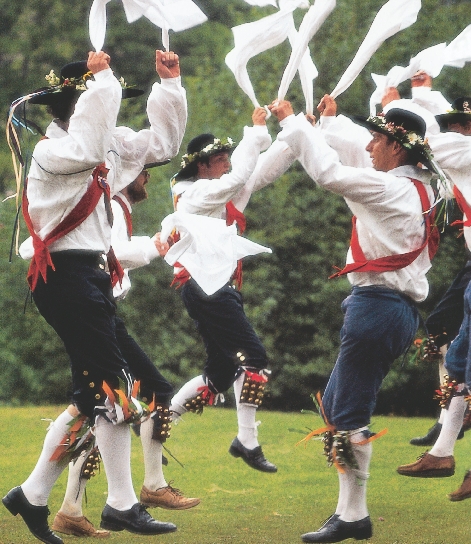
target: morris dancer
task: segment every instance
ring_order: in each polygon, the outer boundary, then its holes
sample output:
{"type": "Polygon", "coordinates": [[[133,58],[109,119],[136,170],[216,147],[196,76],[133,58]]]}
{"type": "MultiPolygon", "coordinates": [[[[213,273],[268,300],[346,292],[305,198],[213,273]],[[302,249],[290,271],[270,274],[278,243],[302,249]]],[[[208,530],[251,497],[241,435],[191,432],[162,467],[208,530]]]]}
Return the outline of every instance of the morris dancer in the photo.
{"type": "MultiPolygon", "coordinates": [[[[451,344],[446,354],[445,365],[448,376],[442,387],[441,405],[446,408],[440,433],[431,450],[423,455],[416,462],[398,467],[398,473],[405,476],[428,477],[441,477],[452,476],[455,470],[454,445],[461,431],[467,403],[465,399],[471,385],[471,359],[469,349],[471,286],[469,282],[464,292],[464,317],[457,336],[451,344]]],[[[443,133],[430,136],[429,140],[434,153],[453,185],[453,192],[457,203],[464,215],[463,229],[466,245],[470,248],[471,238],[471,186],[469,172],[471,165],[471,97],[460,97],[452,103],[451,111],[435,116],[443,133]]],[[[471,473],[468,471],[460,488],[449,495],[450,500],[457,501],[471,497],[471,473]]]]}
{"type": "MultiPolygon", "coordinates": [[[[141,390],[142,400],[149,403],[154,397],[156,405],[161,407],[159,418],[153,417],[147,419],[139,425],[135,425],[141,440],[143,451],[145,472],[143,486],[141,490],[140,501],[148,507],[157,507],[180,510],[191,508],[199,504],[200,499],[184,497],[180,491],[167,484],[162,469],[162,446],[168,437],[171,425],[169,407],[173,387],[161,374],[136,342],[127,332],[122,319],[116,317],[119,348],[134,377],[142,383],[141,390]]],[[[149,169],[159,164],[145,164],[144,169],[134,181],[112,198],[111,205],[113,213],[112,246],[119,261],[124,268],[124,274],[121,284],[117,283],[113,289],[114,300],[123,300],[127,295],[131,287],[129,269],[134,269],[148,264],[154,259],[168,250],[168,244],[161,242],[159,232],[154,237],[142,236],[133,236],[132,231],[132,206],[148,198],[146,186],[150,177],[149,169]]],[[[94,475],[98,452],[95,448],[90,451],[84,451],[79,458],[69,464],[67,488],[62,505],[53,522],[52,530],[62,533],[77,536],[103,537],[109,531],[97,530],[83,514],[82,501],[88,480],[94,475]]]]}
{"type": "MultiPolygon", "coordinates": [[[[257,438],[256,412],[263,399],[263,392],[268,376],[266,370],[268,363],[265,349],[246,317],[243,306],[242,297],[237,284],[231,281],[230,275],[222,281],[222,286],[209,296],[185,268],[176,268],[176,281],[183,285],[181,291],[183,301],[190,315],[194,320],[205,344],[207,358],[203,373],[186,383],[172,399],[171,408],[173,417],[177,417],[188,411],[202,411],[204,404],[211,404],[233,384],[237,407],[238,433],[228,450],[234,457],[241,458],[252,468],[265,472],[277,472],[277,467],[266,459],[257,438]]],[[[242,140],[234,152],[232,139],[218,140],[211,134],[201,134],[191,141],[182,162],[182,168],[175,177],[176,182],[172,188],[177,215],[181,213],[220,219],[225,217],[227,225],[232,225],[235,221],[242,232],[245,227],[245,218],[231,201],[242,189],[255,167],[260,151],[268,147],[270,140],[265,124],[266,111],[262,108],[256,108],[252,116],[254,127],[246,127],[242,140]],[[233,151],[231,172],[230,155],[233,151]]],[[[216,276],[216,282],[222,278],[226,248],[219,241],[214,231],[207,234],[212,251],[220,261],[220,271],[216,276]]]]}
{"type": "MultiPolygon", "coordinates": [[[[430,267],[430,258],[436,248],[436,233],[427,214],[433,201],[433,191],[429,184],[432,173],[415,165],[420,162],[428,164],[428,150],[424,141],[425,123],[420,117],[400,109],[391,110],[385,117],[356,118],[358,123],[372,132],[372,138],[366,147],[374,167],[353,167],[342,164],[336,151],[328,145],[320,129],[311,125],[303,116],[294,116],[290,102],[276,101],[269,107],[284,127],[277,138],[288,145],[311,177],[322,187],[344,197],[347,204],[355,215],[352,239],[345,268],[335,275],[347,274],[353,290],[343,303],[344,323],[342,328],[340,352],[322,399],[323,412],[329,429],[324,438],[327,456],[338,468],[340,490],[336,511],[319,530],[301,535],[304,542],[332,543],[351,538],[360,540],[372,537],[372,525],[368,512],[366,498],[366,483],[372,451],[371,440],[373,436],[368,427],[380,387],[394,360],[407,350],[418,328],[419,318],[416,302],[424,300],[429,292],[426,274],[430,267]]],[[[335,100],[326,95],[319,106],[324,115],[334,116],[336,112],[335,100]]],[[[343,149],[347,134],[343,131],[338,134],[337,144],[343,149]]],[[[335,146],[335,139],[331,133],[329,140],[335,146]]],[[[354,149],[349,147],[350,155],[356,156],[354,149]]],[[[363,155],[365,150],[358,150],[358,156],[363,155]]]]}
{"type": "Polygon", "coordinates": [[[148,112],[151,128],[137,133],[125,127],[115,128],[122,95],[121,85],[109,67],[110,57],[102,51],[90,52],[87,62],[73,63],[63,70],[60,84],[32,95],[34,103],[48,105],[55,119],[48,128],[45,139],[35,146],[23,203],[23,213],[34,242],[35,251],[28,277],[34,300],[40,312],[61,337],[71,360],[73,392],[71,405],[50,425],[37,465],[24,483],[12,489],[3,499],[3,503],[13,515],[20,514],[34,536],[47,544],[61,544],[62,540],[50,530],[47,522],[48,512],[47,502],[52,487],[66,466],[73,449],[79,454],[88,421],[93,425],[108,481],[108,495],[101,522],[102,529],[118,531],[125,530],[141,534],[158,534],[176,531],[175,524],[155,521],[138,501],[133,488],[130,467],[130,430],[126,424],[140,419],[145,413],[140,402],[134,399],[137,392],[116,339],[117,326],[111,280],[122,278],[122,271],[110,248],[111,232],[110,195],[127,186],[142,170],[145,163],[165,160],[177,154],[186,124],[186,97],[180,81],[178,55],[156,51],[156,69],[161,79],[161,84],[154,83],[148,102],[148,112]],[[104,269],[103,253],[107,253],[111,277],[104,269]],[[77,88],[86,79],[86,90],[81,95],[77,88]]]}

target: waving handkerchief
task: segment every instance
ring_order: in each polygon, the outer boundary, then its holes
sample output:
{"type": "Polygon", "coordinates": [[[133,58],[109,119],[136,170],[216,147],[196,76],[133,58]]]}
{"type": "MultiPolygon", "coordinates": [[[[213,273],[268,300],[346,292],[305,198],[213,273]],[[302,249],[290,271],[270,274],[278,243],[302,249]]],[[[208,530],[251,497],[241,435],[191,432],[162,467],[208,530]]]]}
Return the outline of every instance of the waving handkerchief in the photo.
{"type": "MultiPolygon", "coordinates": [[[[206,21],[207,17],[192,0],[122,0],[127,20],[131,23],[143,16],[147,17],[153,24],[159,27],[166,33],[170,29],[176,32],[182,31],[198,25],[206,21]]],[[[106,32],[106,4],[111,0],[94,0],[90,11],[89,20],[89,30],[91,42],[96,51],[102,50],[106,32]]],[[[168,37],[163,36],[164,46],[168,51],[168,37]]]]}
{"type": "Polygon", "coordinates": [[[295,28],[292,13],[297,7],[306,6],[306,0],[280,0],[280,10],[276,13],[250,23],[246,23],[232,28],[234,39],[234,48],[227,55],[225,60],[226,64],[232,71],[238,84],[250,99],[254,107],[260,107],[253,88],[247,69],[247,65],[250,59],[262,52],[278,45],[286,39],[291,31],[295,28]]]}
{"type": "Polygon", "coordinates": [[[462,68],[466,62],[471,62],[471,25],[469,25],[447,46],[444,53],[445,61],[445,65],[460,68],[462,68]]]}
{"type": "Polygon", "coordinates": [[[165,261],[172,266],[177,262],[185,268],[207,295],[213,294],[229,282],[237,266],[237,261],[248,255],[254,255],[265,252],[271,253],[271,249],[258,244],[238,235],[236,225],[227,226],[225,220],[176,211],[163,219],[162,223],[161,238],[165,240],[173,230],[177,229],[181,236],[180,240],[171,247],[165,257],[165,261]]]}
{"type": "Polygon", "coordinates": [[[336,98],[350,86],[375,52],[385,40],[400,31],[412,25],[416,20],[421,7],[421,0],[389,0],[380,10],[376,16],[366,36],[352,61],[338,83],[334,90],[330,93],[333,98],[336,98]]]}
{"type": "Polygon", "coordinates": [[[390,70],[386,76],[380,76],[376,74],[371,74],[377,86],[370,99],[370,115],[375,115],[375,108],[376,104],[380,104],[385,90],[389,87],[396,87],[401,83],[411,78],[417,71],[422,70],[433,78],[437,77],[440,73],[443,67],[445,60],[446,43],[440,43],[422,51],[412,58],[407,67],[395,66],[390,70]]]}
{"type": "Polygon", "coordinates": [[[278,99],[283,100],[294,77],[298,68],[300,74],[303,90],[306,100],[306,113],[312,114],[312,82],[309,88],[309,81],[317,77],[317,70],[309,65],[310,57],[308,46],[309,42],[319,29],[328,16],[336,6],[336,0],[316,0],[315,4],[309,8],[302,21],[295,39],[291,42],[292,48],[292,52],[290,58],[283,74],[278,92],[278,99]]]}

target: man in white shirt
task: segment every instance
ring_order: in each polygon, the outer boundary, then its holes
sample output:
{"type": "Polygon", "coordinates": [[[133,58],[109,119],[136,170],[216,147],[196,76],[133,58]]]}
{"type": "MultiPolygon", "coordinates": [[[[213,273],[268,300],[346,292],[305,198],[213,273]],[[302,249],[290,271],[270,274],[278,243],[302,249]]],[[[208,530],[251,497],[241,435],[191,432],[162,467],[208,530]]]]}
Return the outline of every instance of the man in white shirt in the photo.
{"type": "MultiPolygon", "coordinates": [[[[277,138],[289,146],[306,171],[318,185],[344,197],[355,218],[351,244],[347,257],[347,265],[338,275],[347,274],[353,291],[343,302],[344,323],[341,332],[341,343],[339,355],[322,398],[322,408],[329,431],[324,436],[325,450],[329,460],[338,470],[340,489],[336,511],[319,530],[301,535],[304,542],[338,542],[350,538],[360,540],[372,537],[372,526],[366,503],[366,483],[371,455],[371,441],[374,436],[368,427],[375,405],[377,393],[394,360],[406,351],[413,339],[420,322],[416,304],[429,294],[426,274],[430,267],[430,259],[435,249],[436,233],[424,212],[430,209],[434,194],[430,186],[431,172],[416,166],[420,162],[428,164],[428,149],[424,143],[425,123],[419,116],[400,109],[391,110],[383,117],[357,118],[357,122],[372,133],[367,148],[373,168],[364,159],[362,167],[347,166],[347,155],[360,157],[366,153],[352,142],[353,149],[344,150],[346,131],[340,131],[336,143],[334,133],[329,134],[329,146],[321,129],[312,126],[303,115],[294,116],[290,102],[276,101],[269,107],[283,126],[277,138]],[[342,163],[338,156],[343,153],[342,163]]],[[[331,97],[325,96],[320,106],[325,115],[335,115],[335,103],[331,97]]]]}
{"type": "MultiPolygon", "coordinates": [[[[467,405],[465,398],[471,385],[471,359],[469,353],[469,340],[471,287],[469,283],[464,291],[464,317],[457,336],[450,345],[445,355],[445,368],[448,376],[446,382],[441,387],[442,392],[441,403],[445,409],[442,426],[439,435],[430,451],[425,453],[417,462],[399,466],[397,470],[400,475],[418,477],[444,477],[453,475],[455,469],[454,446],[462,428],[463,418],[467,405]]],[[[429,140],[435,156],[440,163],[452,185],[453,193],[458,206],[463,213],[463,232],[467,247],[471,247],[471,186],[469,173],[471,165],[471,97],[462,97],[453,101],[451,108],[448,112],[435,116],[442,132],[438,134],[430,136],[429,140]]],[[[471,475],[468,471],[460,488],[449,495],[450,500],[457,501],[471,497],[471,475]]]]}
{"type": "Polygon", "coordinates": [[[156,68],[162,82],[153,84],[147,107],[151,128],[135,132],[126,127],[115,127],[123,91],[119,82],[109,67],[110,57],[104,52],[90,52],[87,63],[72,63],[70,71],[52,88],[33,93],[33,102],[48,105],[56,118],[49,126],[45,137],[35,146],[23,202],[23,213],[33,240],[34,251],[28,278],[35,302],[40,312],[62,338],[71,361],[73,389],[71,404],[50,426],[36,467],[24,483],[10,491],[2,501],[12,514],[20,514],[34,536],[48,544],[61,544],[62,540],[49,529],[47,521],[48,511],[47,502],[51,489],[72,456],[85,446],[88,425],[93,425],[108,481],[108,495],[101,522],[102,528],[117,531],[126,530],[143,534],[157,534],[176,531],[175,524],[155,521],[138,501],[133,488],[130,467],[130,430],[127,424],[140,419],[144,414],[133,380],[116,340],[115,304],[110,276],[106,271],[102,255],[106,253],[113,280],[122,277],[122,270],[111,252],[111,218],[109,198],[136,178],[145,163],[165,160],[177,154],[185,129],[187,113],[185,92],[181,85],[178,56],[171,52],[156,51],[156,68]]]}
{"type": "MultiPolygon", "coordinates": [[[[157,409],[155,414],[138,425],[132,426],[142,441],[145,474],[140,501],[148,507],[157,507],[179,510],[191,508],[199,504],[199,499],[186,497],[178,490],[167,484],[162,469],[162,446],[168,437],[171,426],[169,407],[174,388],[163,376],[142,349],[128,332],[122,319],[116,316],[116,331],[118,344],[134,378],[141,382],[141,399],[147,403],[154,401],[157,409]]],[[[149,169],[160,164],[145,164],[144,169],[134,181],[114,196],[111,203],[113,213],[112,246],[121,265],[125,267],[122,282],[115,285],[112,292],[117,301],[126,297],[131,287],[129,271],[148,264],[155,258],[166,253],[169,244],[160,242],[160,232],[152,237],[133,235],[132,222],[132,206],[148,198],[146,186],[150,177],[149,169]]],[[[77,536],[101,537],[106,531],[96,529],[88,519],[83,515],[82,502],[87,483],[93,473],[94,450],[87,450],[82,453],[80,457],[69,464],[68,482],[62,505],[53,522],[52,530],[62,533],[77,536]]]]}
{"type": "MultiPolygon", "coordinates": [[[[240,264],[233,275],[235,264],[231,257],[226,261],[228,250],[232,253],[233,242],[249,245],[249,241],[242,238],[218,238],[216,231],[231,234],[235,222],[241,233],[245,228],[245,219],[241,211],[245,204],[237,208],[232,202],[248,181],[257,163],[260,152],[267,148],[271,141],[265,123],[266,111],[262,108],[256,108],[252,116],[254,127],[245,127],[243,139],[234,151],[232,139],[217,139],[211,134],[201,134],[192,140],[182,160],[182,168],[176,176],[172,189],[177,217],[190,219],[189,234],[182,234],[181,244],[185,244],[185,236],[198,237],[193,227],[200,223],[210,225],[197,246],[203,274],[190,266],[175,268],[176,280],[183,285],[181,291],[183,301],[190,316],[195,322],[205,344],[207,356],[203,374],[195,377],[184,385],[172,399],[171,410],[175,418],[188,411],[201,411],[205,405],[214,404],[233,384],[237,407],[238,434],[228,450],[234,457],[241,458],[252,468],[265,472],[277,472],[277,467],[266,459],[257,438],[256,410],[261,403],[268,378],[266,351],[245,315],[240,287],[240,264]],[[215,271],[209,282],[204,282],[204,269],[208,267],[210,259],[215,271]],[[207,284],[218,284],[209,294],[207,284]],[[203,256],[206,244],[209,250],[203,256]]],[[[243,251],[237,258],[248,254],[243,251]]]]}

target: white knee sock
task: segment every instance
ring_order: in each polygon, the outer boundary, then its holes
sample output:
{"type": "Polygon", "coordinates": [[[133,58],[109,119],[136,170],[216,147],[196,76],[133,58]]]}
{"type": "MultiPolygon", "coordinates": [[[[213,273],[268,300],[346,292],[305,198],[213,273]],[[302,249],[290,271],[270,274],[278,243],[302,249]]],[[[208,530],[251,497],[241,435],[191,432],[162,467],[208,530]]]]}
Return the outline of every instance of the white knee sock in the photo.
{"type": "Polygon", "coordinates": [[[182,387],[173,397],[171,402],[170,411],[178,415],[181,415],[187,411],[184,407],[187,400],[196,397],[199,393],[198,389],[207,385],[202,375],[199,375],[192,379],[182,386],[182,387]]]}
{"type": "Polygon", "coordinates": [[[258,432],[257,428],[260,422],[256,422],[256,414],[257,406],[255,405],[240,402],[241,393],[245,377],[245,373],[242,373],[235,381],[233,385],[237,409],[238,429],[238,433],[237,437],[243,446],[249,449],[253,449],[259,446],[258,439],[257,440],[258,432]]]}
{"type": "Polygon", "coordinates": [[[341,520],[349,522],[360,520],[368,516],[367,500],[366,499],[367,488],[366,483],[369,476],[368,470],[372,454],[372,444],[368,443],[360,445],[366,438],[362,431],[366,429],[364,428],[349,432],[349,435],[354,455],[358,465],[357,469],[349,467],[345,467],[345,480],[347,489],[347,499],[342,509],[341,520]]]}
{"type": "Polygon", "coordinates": [[[138,501],[133,488],[130,463],[131,444],[130,427],[126,424],[114,425],[99,415],[96,420],[96,440],[103,462],[108,484],[108,495],[106,503],[110,506],[121,511],[129,510],[138,501]]]}
{"type": "Polygon", "coordinates": [[[444,457],[453,455],[454,450],[454,446],[463,423],[463,419],[467,404],[463,396],[454,396],[449,403],[448,409],[444,410],[445,414],[441,430],[437,440],[429,453],[437,457],[444,457]]]}
{"type": "Polygon", "coordinates": [[[57,447],[61,444],[64,437],[69,430],[68,424],[75,418],[66,410],[49,426],[43,445],[42,451],[35,467],[30,475],[21,487],[25,496],[30,503],[37,506],[46,506],[49,495],[53,486],[67,465],[67,461],[49,461],[57,447]]]}
{"type": "Polygon", "coordinates": [[[86,486],[88,482],[88,478],[81,478],[82,467],[87,460],[90,450],[90,448],[82,453],[74,462],[69,463],[67,486],[60,512],[68,516],[75,517],[80,517],[83,515],[82,506],[82,501],[86,486]]]}
{"type": "Polygon", "coordinates": [[[164,476],[162,466],[162,442],[152,439],[154,421],[150,418],[140,425],[140,436],[143,450],[145,473],[143,485],[149,490],[154,491],[160,488],[168,486],[164,476]]]}
{"type": "Polygon", "coordinates": [[[336,506],[335,514],[342,516],[345,510],[348,503],[349,488],[349,484],[348,477],[345,473],[338,471],[339,487],[339,491],[337,507],[336,506]]]}

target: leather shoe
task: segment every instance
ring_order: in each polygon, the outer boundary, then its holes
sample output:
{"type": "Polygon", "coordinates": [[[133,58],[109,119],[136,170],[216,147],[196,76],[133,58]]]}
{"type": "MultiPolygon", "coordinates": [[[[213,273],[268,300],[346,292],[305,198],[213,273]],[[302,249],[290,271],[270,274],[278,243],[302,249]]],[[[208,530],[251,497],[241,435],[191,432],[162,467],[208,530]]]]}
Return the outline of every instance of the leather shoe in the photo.
{"type": "Polygon", "coordinates": [[[106,530],[115,531],[119,531],[126,530],[132,533],[146,535],[153,535],[174,532],[178,529],[173,523],[161,522],[153,519],[147,511],[145,506],[140,503],[135,503],[131,509],[124,511],[120,511],[113,508],[106,504],[101,517],[101,528],[106,530]]]}
{"type": "Polygon", "coordinates": [[[168,485],[167,487],[160,488],[155,491],[150,490],[144,486],[141,488],[140,499],[141,503],[149,507],[160,507],[166,509],[182,510],[191,508],[196,506],[200,503],[200,499],[185,497],[181,492],[181,491],[168,485]]]}
{"type": "Polygon", "coordinates": [[[260,471],[273,473],[277,472],[277,467],[266,459],[262,451],[261,445],[253,449],[248,449],[241,444],[237,437],[233,441],[230,447],[229,452],[231,455],[237,458],[241,458],[251,467],[260,471]]]}
{"type": "Polygon", "coordinates": [[[455,502],[464,500],[471,497],[471,471],[468,471],[465,475],[464,479],[460,487],[455,491],[449,494],[448,495],[449,500],[455,502]]]}
{"type": "Polygon", "coordinates": [[[14,516],[20,514],[27,526],[30,532],[39,540],[47,544],[63,544],[63,540],[52,532],[48,525],[47,519],[50,512],[47,506],[36,506],[31,504],[26,498],[20,486],[10,490],[2,500],[3,504],[14,516]]]}
{"type": "Polygon", "coordinates": [[[110,532],[104,530],[96,529],[90,521],[84,516],[69,516],[61,512],[58,512],[55,517],[52,525],[52,529],[60,533],[81,537],[106,538],[110,536],[110,532]]]}
{"type": "Polygon", "coordinates": [[[361,520],[352,522],[347,522],[342,520],[335,514],[317,531],[303,534],[301,537],[303,542],[312,543],[334,543],[342,541],[346,539],[353,538],[360,540],[368,539],[372,537],[372,525],[369,515],[361,520]]]}
{"type": "Polygon", "coordinates": [[[424,478],[431,477],[448,477],[454,474],[455,465],[454,456],[437,457],[425,452],[414,463],[398,466],[397,471],[399,474],[407,476],[424,478]]]}
{"type": "Polygon", "coordinates": [[[436,422],[429,430],[424,436],[411,439],[410,442],[411,445],[422,446],[430,446],[434,445],[440,433],[442,427],[441,423],[436,422]]]}

